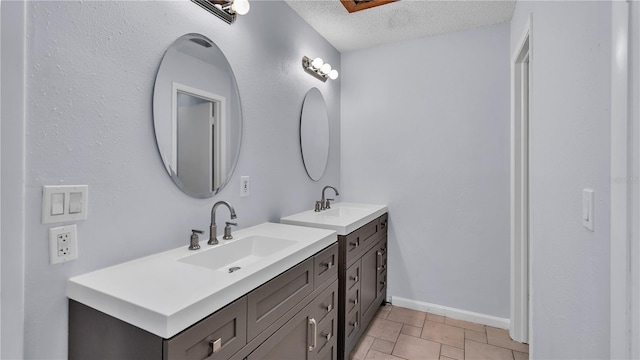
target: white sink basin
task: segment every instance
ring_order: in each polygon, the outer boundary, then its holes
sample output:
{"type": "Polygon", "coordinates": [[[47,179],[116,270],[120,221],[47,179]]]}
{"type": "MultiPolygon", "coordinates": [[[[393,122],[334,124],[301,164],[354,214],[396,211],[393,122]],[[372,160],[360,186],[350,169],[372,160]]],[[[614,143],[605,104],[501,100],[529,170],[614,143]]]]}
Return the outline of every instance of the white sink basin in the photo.
{"type": "Polygon", "coordinates": [[[237,271],[252,264],[261,260],[297,243],[296,241],[258,235],[253,235],[225,243],[221,246],[213,247],[179,259],[178,261],[211,269],[228,273],[237,271]],[[229,271],[229,268],[239,267],[240,269],[229,271]]]}
{"type": "Polygon", "coordinates": [[[71,278],[67,283],[67,297],[164,338],[170,338],[185,329],[337,241],[335,231],[271,223],[266,223],[233,232],[234,240],[221,240],[219,245],[208,245],[206,239],[200,242],[201,250],[188,251],[188,235],[178,243],[183,243],[182,247],[71,278]],[[240,267],[238,271],[229,272],[229,267],[240,267]]]}
{"type": "Polygon", "coordinates": [[[307,211],[281,218],[281,223],[288,224],[313,227],[334,230],[339,235],[346,235],[382,215],[388,211],[386,205],[377,205],[341,202],[332,204],[330,209],[319,212],[312,210],[307,211]]]}

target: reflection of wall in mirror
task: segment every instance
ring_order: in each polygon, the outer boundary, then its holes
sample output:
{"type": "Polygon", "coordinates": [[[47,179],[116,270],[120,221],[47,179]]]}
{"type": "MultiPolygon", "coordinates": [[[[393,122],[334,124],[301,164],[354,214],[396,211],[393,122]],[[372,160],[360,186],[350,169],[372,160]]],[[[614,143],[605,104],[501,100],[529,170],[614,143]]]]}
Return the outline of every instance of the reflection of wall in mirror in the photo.
{"type": "MultiPolygon", "coordinates": [[[[162,62],[162,71],[158,73],[156,80],[156,89],[162,89],[162,93],[154,94],[155,99],[154,104],[159,114],[164,114],[165,121],[155,121],[156,133],[161,153],[166,163],[171,163],[174,156],[172,146],[172,87],[173,82],[184,84],[211,93],[217,94],[227,99],[234,99],[229,93],[232,89],[233,79],[229,72],[215,67],[198,59],[175,50],[175,48],[170,48],[166,53],[162,62]]],[[[231,103],[227,101],[225,114],[230,114],[229,110],[234,108],[231,103]]],[[[229,151],[226,157],[231,157],[227,164],[234,159],[233,151],[229,151]]],[[[234,131],[234,126],[227,126],[227,133],[234,131]]]]}

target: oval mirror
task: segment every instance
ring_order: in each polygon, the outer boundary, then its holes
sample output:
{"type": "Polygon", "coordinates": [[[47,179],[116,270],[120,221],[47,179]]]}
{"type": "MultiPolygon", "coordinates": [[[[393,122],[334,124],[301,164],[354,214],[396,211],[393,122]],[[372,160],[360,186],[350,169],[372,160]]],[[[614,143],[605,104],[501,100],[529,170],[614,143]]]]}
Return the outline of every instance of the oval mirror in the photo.
{"type": "Polygon", "coordinates": [[[208,38],[199,34],[186,34],[177,39],[165,53],[156,76],[153,98],[153,111],[155,135],[161,157],[167,171],[176,185],[184,192],[192,197],[201,198],[211,197],[222,189],[231,177],[239,155],[242,133],[242,119],[239,93],[233,72],[226,58],[219,48],[208,38]]]}
{"type": "Polygon", "coordinates": [[[319,180],[322,176],[325,170],[327,164],[329,151],[329,122],[327,108],[323,96],[317,88],[311,88],[306,95],[303,104],[300,125],[300,138],[302,155],[305,168],[310,178],[315,181],[319,180]]]}

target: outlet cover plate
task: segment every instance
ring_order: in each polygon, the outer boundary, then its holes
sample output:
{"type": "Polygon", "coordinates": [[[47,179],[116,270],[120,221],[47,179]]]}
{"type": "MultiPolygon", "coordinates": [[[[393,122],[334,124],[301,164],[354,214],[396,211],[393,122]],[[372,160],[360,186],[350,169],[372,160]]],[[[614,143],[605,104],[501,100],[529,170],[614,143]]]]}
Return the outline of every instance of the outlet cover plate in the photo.
{"type": "Polygon", "coordinates": [[[49,229],[50,262],[52,265],[77,259],[78,254],[77,239],[77,228],[75,224],[73,225],[64,226],[49,229]]]}

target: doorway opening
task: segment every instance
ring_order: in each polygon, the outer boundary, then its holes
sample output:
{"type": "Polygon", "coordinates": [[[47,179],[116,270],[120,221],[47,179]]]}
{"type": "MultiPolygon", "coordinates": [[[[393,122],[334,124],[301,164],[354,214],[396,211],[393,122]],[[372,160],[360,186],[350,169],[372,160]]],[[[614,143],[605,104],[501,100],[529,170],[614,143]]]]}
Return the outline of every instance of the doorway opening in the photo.
{"type": "Polygon", "coordinates": [[[530,343],[530,304],[531,300],[530,257],[530,244],[531,236],[530,221],[531,217],[530,176],[530,107],[531,51],[531,16],[513,55],[511,64],[512,82],[511,158],[511,306],[510,335],[514,340],[525,343],[530,343]]]}

